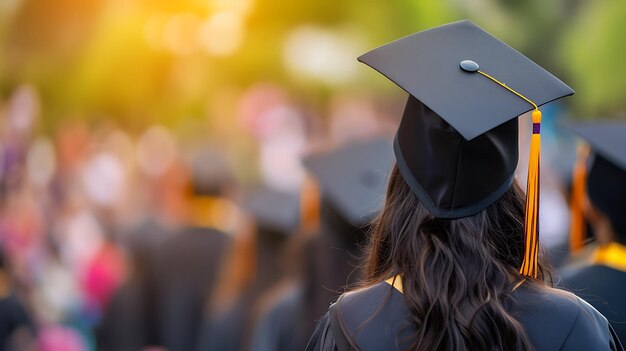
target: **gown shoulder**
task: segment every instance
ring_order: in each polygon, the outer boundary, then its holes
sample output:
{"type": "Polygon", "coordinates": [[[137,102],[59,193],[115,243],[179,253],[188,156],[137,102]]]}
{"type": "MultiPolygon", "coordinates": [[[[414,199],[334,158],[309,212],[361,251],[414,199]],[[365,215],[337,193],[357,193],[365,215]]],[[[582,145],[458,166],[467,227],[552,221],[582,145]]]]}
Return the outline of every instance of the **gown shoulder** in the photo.
{"type": "MultiPolygon", "coordinates": [[[[409,346],[406,342],[415,331],[411,321],[411,314],[404,304],[402,293],[384,282],[371,287],[342,295],[330,308],[328,313],[320,319],[307,347],[307,351],[382,350],[404,350],[409,346]]],[[[561,290],[537,288],[520,288],[514,292],[514,303],[510,312],[524,327],[535,350],[566,350],[570,351],[585,350],[607,350],[624,351],[623,347],[606,318],[586,302],[572,294],[561,290]]]]}
{"type": "Polygon", "coordinates": [[[514,303],[510,313],[523,325],[528,336],[536,350],[613,350],[622,351],[623,348],[612,327],[604,316],[588,303],[571,293],[559,289],[547,288],[535,288],[525,287],[517,290],[514,294],[514,303]]]}

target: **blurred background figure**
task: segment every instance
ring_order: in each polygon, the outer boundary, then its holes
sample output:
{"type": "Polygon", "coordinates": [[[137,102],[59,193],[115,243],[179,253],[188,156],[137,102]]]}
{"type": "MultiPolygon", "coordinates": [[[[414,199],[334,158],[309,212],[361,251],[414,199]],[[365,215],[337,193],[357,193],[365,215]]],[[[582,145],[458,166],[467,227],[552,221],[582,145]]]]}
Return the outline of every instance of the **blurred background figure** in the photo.
{"type": "Polygon", "coordinates": [[[624,154],[626,147],[626,121],[600,121],[593,123],[569,124],[569,128],[587,142],[580,156],[578,167],[582,167],[580,177],[575,184],[581,190],[580,197],[575,199],[580,211],[577,225],[572,228],[571,248],[573,253],[578,256],[581,267],[573,267],[563,272],[563,286],[572,290],[591,304],[611,322],[620,339],[626,339],[626,302],[624,298],[626,291],[626,219],[624,207],[626,196],[626,158],[624,154]],[[585,220],[589,223],[593,241],[587,239],[585,220]],[[592,251],[583,252],[584,244],[594,247],[592,251]]]}
{"type": "Polygon", "coordinates": [[[298,194],[279,191],[265,186],[258,186],[244,193],[243,206],[254,218],[254,232],[236,239],[240,242],[229,253],[228,262],[230,267],[243,267],[239,270],[245,270],[245,274],[234,272],[229,267],[218,281],[218,289],[208,302],[208,308],[205,312],[205,322],[199,341],[198,350],[244,350],[250,347],[252,329],[258,317],[261,299],[270,293],[270,289],[285,277],[284,256],[285,246],[293,234],[298,230],[300,211],[298,194]]]}
{"type": "Polygon", "coordinates": [[[0,350],[12,350],[16,349],[31,350],[35,349],[36,332],[34,324],[22,301],[15,294],[9,271],[5,265],[4,256],[0,251],[0,342],[0,350]]]}
{"type": "Polygon", "coordinates": [[[224,267],[226,253],[237,249],[242,237],[248,237],[250,229],[246,219],[241,216],[239,209],[231,199],[233,188],[233,180],[227,165],[218,153],[207,150],[202,150],[191,157],[189,181],[179,194],[182,218],[181,229],[162,241],[157,249],[156,276],[156,325],[157,344],[162,345],[169,350],[192,350],[197,342],[207,299],[223,287],[216,284],[220,275],[225,270],[234,269],[234,273],[228,276],[236,280],[240,274],[246,274],[246,268],[236,264],[224,267]]]}
{"type": "Polygon", "coordinates": [[[338,296],[349,286],[358,280],[361,250],[367,239],[368,223],[376,213],[383,201],[387,174],[392,162],[391,143],[383,138],[354,143],[333,150],[319,151],[304,158],[304,163],[317,187],[318,195],[313,197],[319,202],[308,205],[320,207],[317,228],[301,239],[291,260],[299,259],[300,269],[293,284],[278,293],[273,304],[269,306],[257,325],[251,348],[253,350],[289,350],[305,348],[313,326],[309,321],[314,320],[338,296]]]}
{"type": "MultiPolygon", "coordinates": [[[[385,159],[378,174],[349,167],[365,145],[396,130],[406,96],[355,60],[364,50],[428,27],[467,18],[510,43],[575,88],[575,98],[543,108],[542,237],[556,266],[586,262],[568,249],[569,202],[576,141],[557,123],[566,116],[626,115],[626,57],[625,2],[613,1],[573,1],[564,0],[519,2],[506,0],[365,2],[354,0],[287,3],[281,0],[134,1],[115,0],[77,1],[0,0],[0,246],[4,254],[5,300],[24,309],[15,349],[64,350],[139,350],[152,347],[180,350],[211,349],[238,350],[299,348],[330,301],[358,277],[359,245],[365,240],[368,222],[384,196],[353,198],[353,194],[364,194],[388,169],[385,159]],[[356,154],[327,163],[321,160],[342,153],[345,147],[356,154]]],[[[520,119],[520,149],[528,148],[529,118],[520,119]]],[[[520,158],[518,176],[523,183],[527,160],[520,158]]]]}

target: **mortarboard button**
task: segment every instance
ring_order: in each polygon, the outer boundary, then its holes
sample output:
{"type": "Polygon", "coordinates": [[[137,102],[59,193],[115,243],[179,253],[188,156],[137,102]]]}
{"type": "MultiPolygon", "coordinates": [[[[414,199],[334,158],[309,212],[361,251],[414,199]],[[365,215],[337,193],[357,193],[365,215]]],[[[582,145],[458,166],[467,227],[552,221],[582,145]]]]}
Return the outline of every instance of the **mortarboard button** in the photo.
{"type": "Polygon", "coordinates": [[[477,72],[479,69],[480,68],[478,64],[475,62],[471,60],[464,60],[460,62],[460,66],[464,71],[471,72],[477,72]]]}
{"type": "Polygon", "coordinates": [[[268,230],[278,232],[286,235],[291,233],[298,229],[300,210],[298,194],[294,193],[280,191],[264,186],[259,185],[246,191],[244,199],[244,208],[250,212],[255,218],[258,226],[263,230],[268,230]]]}

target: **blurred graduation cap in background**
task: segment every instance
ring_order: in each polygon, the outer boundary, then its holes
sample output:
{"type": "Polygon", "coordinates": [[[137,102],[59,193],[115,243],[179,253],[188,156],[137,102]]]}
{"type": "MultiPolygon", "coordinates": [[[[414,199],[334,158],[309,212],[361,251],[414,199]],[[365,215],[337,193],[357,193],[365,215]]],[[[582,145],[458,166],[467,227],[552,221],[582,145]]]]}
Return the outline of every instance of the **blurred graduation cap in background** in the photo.
{"type": "Polygon", "coordinates": [[[235,177],[225,155],[218,151],[207,147],[197,150],[190,156],[188,161],[191,171],[191,190],[194,195],[201,196],[222,196],[230,190],[235,184],[235,177]]]}
{"type": "Polygon", "coordinates": [[[388,177],[393,161],[391,142],[387,139],[377,138],[371,140],[355,142],[334,150],[314,153],[304,158],[304,166],[318,181],[322,199],[322,203],[327,203],[333,208],[347,221],[353,226],[360,227],[371,221],[381,208],[384,200],[388,177]]]}
{"type": "Polygon", "coordinates": [[[574,171],[572,197],[572,215],[571,246],[573,250],[580,249],[586,236],[584,232],[585,226],[583,217],[582,204],[585,194],[598,210],[608,217],[619,240],[626,244],[626,217],[623,212],[626,207],[626,121],[597,121],[593,122],[570,122],[565,124],[566,128],[586,141],[590,149],[591,154],[589,160],[586,153],[581,154],[574,171]]]}
{"type": "Polygon", "coordinates": [[[394,151],[400,173],[421,202],[436,218],[462,218],[478,213],[499,199],[511,186],[518,161],[518,124],[517,117],[532,110],[533,134],[531,141],[527,198],[525,257],[530,257],[519,271],[522,275],[537,277],[536,259],[538,246],[538,210],[540,134],[541,113],[538,106],[574,93],[571,88],[531,60],[469,21],[465,20],[440,26],[399,39],[362,55],[358,59],[384,75],[410,94],[394,143],[394,151]]]}
{"type": "Polygon", "coordinates": [[[298,229],[300,221],[300,204],[298,193],[291,193],[273,189],[267,186],[256,186],[245,192],[245,198],[243,207],[247,210],[254,216],[258,227],[264,230],[275,232],[287,235],[292,233],[298,229]]]}

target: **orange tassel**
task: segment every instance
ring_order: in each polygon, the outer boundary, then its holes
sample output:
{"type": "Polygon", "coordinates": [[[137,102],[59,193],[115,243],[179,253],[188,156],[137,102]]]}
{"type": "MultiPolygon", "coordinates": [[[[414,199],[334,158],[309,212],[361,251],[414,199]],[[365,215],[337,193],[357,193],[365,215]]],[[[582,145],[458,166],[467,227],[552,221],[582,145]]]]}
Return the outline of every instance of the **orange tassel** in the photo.
{"type": "Polygon", "coordinates": [[[537,108],[532,113],[533,129],[533,133],[531,137],[529,159],[527,186],[526,203],[524,246],[524,256],[522,265],[519,272],[523,275],[528,277],[537,278],[538,270],[538,262],[539,218],[540,173],[540,153],[541,141],[540,137],[541,113],[537,108]]]}
{"type": "Polygon", "coordinates": [[[476,72],[493,81],[533,106],[534,110],[532,113],[533,129],[533,133],[531,137],[529,161],[528,171],[524,237],[524,255],[522,265],[519,271],[520,274],[528,277],[537,278],[538,272],[538,255],[539,225],[540,165],[540,128],[542,115],[535,103],[526,97],[497,79],[486,73],[479,70],[476,72]]]}
{"type": "Polygon", "coordinates": [[[589,153],[589,148],[585,145],[580,145],[577,152],[577,159],[573,169],[571,198],[570,205],[571,214],[570,221],[570,251],[574,252],[580,250],[584,245],[584,241],[586,237],[586,227],[584,215],[584,203],[586,200],[586,178],[587,174],[586,164],[589,153]]]}
{"type": "Polygon", "coordinates": [[[306,177],[302,185],[300,196],[300,230],[305,233],[311,233],[317,231],[319,227],[320,215],[320,196],[318,184],[315,180],[309,177],[306,177]]]}

